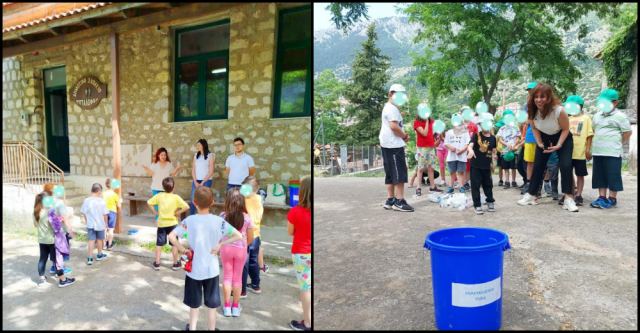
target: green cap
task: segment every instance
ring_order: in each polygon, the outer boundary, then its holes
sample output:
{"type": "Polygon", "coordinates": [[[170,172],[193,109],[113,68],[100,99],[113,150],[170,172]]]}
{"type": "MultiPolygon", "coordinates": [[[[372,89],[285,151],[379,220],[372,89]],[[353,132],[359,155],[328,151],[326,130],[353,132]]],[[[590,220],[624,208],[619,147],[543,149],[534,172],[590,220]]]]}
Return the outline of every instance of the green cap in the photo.
{"type": "Polygon", "coordinates": [[[537,85],[537,82],[535,81],[531,81],[533,82],[530,82],[527,86],[526,90],[534,89],[537,85]]]}
{"type": "Polygon", "coordinates": [[[584,106],[584,101],[582,97],[578,95],[570,95],[572,96],[568,96],[566,100],[566,103],[572,102],[578,104],[582,106],[584,106]]]}
{"type": "Polygon", "coordinates": [[[619,92],[614,89],[609,88],[604,90],[600,93],[600,94],[599,98],[603,98],[608,100],[611,101],[615,101],[619,99],[619,92]]]}
{"type": "Polygon", "coordinates": [[[514,112],[510,109],[507,109],[507,110],[503,112],[502,117],[503,117],[510,114],[511,115],[515,116],[514,112]]]}
{"type": "Polygon", "coordinates": [[[502,120],[498,120],[500,121],[497,121],[495,125],[498,128],[502,128],[500,127],[504,126],[504,122],[502,120]]]}

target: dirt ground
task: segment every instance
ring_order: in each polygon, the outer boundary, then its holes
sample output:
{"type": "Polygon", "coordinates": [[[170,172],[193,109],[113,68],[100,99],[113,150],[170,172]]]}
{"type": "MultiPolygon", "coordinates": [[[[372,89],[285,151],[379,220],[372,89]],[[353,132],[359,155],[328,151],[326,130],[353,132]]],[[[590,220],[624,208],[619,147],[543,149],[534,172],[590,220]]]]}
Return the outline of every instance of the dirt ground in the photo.
{"type": "MultiPolygon", "coordinates": [[[[591,178],[587,177],[583,195],[586,204],[576,214],[566,211],[550,198],[543,198],[538,206],[520,206],[515,203],[520,198],[519,190],[498,188],[494,175],[494,192],[497,212],[477,216],[471,207],[461,212],[440,207],[424,198],[418,200],[408,197],[408,201],[417,211],[410,213],[383,210],[382,204],[386,198],[384,178],[335,177],[314,179],[314,325],[316,329],[435,330],[430,254],[423,251],[424,239],[429,232],[443,228],[463,226],[478,226],[498,229],[508,234],[512,249],[506,252],[504,266],[502,329],[531,330],[556,330],[560,329],[603,330],[620,329],[637,330],[637,234],[637,177],[624,173],[624,191],[618,194],[618,208],[606,210],[592,208],[587,205],[597,197],[597,191],[591,189],[591,178]]],[[[413,194],[415,189],[407,189],[407,194],[413,194]]]]}
{"type": "MultiPolygon", "coordinates": [[[[108,260],[96,262],[91,266],[86,265],[86,242],[72,241],[72,253],[69,265],[74,271],[69,275],[76,278],[76,284],[60,289],[51,277],[47,279],[49,284],[38,284],[37,264],[39,253],[37,241],[35,237],[3,231],[3,279],[2,330],[184,330],[189,317],[189,309],[183,302],[185,271],[171,271],[169,255],[163,255],[160,271],[154,271],[151,266],[152,259],[124,253],[116,244],[113,251],[107,251],[108,260]]],[[[240,317],[223,317],[219,307],[216,327],[222,330],[290,330],[288,323],[292,320],[301,320],[303,315],[293,266],[279,266],[272,265],[268,274],[261,274],[261,295],[248,292],[248,297],[239,301],[243,309],[240,317]]],[[[197,330],[207,330],[207,308],[203,305],[200,310],[197,330]]],[[[47,274],[51,264],[49,260],[46,268],[47,274]]]]}

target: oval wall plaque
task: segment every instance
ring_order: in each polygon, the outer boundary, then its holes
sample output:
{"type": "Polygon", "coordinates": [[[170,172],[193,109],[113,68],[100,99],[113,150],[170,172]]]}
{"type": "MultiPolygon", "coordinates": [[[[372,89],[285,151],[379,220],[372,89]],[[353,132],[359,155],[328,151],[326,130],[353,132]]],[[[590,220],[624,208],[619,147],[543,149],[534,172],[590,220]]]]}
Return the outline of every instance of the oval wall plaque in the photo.
{"type": "Polygon", "coordinates": [[[71,88],[70,95],[73,101],[84,110],[88,110],[97,107],[101,100],[106,97],[107,89],[106,85],[93,76],[86,76],[77,81],[75,85],[71,88]]]}

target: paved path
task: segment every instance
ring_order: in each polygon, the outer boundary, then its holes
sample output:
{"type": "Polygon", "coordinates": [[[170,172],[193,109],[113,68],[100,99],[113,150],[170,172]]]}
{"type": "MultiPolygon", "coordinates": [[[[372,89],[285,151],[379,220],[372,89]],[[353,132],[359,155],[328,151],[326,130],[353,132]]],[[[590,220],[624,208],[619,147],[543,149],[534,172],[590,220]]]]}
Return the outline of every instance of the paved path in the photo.
{"type": "MultiPolygon", "coordinates": [[[[417,202],[413,198],[408,200],[417,210],[413,213],[386,211],[381,207],[386,195],[383,178],[314,178],[314,325],[318,329],[336,329],[431,330],[435,328],[429,253],[424,257],[422,247],[427,233],[441,228],[461,226],[481,226],[499,229],[509,234],[512,249],[505,255],[502,329],[530,330],[585,329],[618,329],[637,330],[637,278],[637,177],[624,174],[624,191],[619,193],[619,207],[611,210],[601,210],[583,206],[578,213],[570,213],[549,198],[543,200],[539,206],[518,207],[519,191],[494,187],[497,212],[477,216],[471,208],[461,212],[440,207],[424,199],[417,202]]],[[[588,188],[584,193],[585,203],[595,199],[597,192],[588,188]]],[[[585,187],[590,187],[592,181],[588,176],[585,187]]]]}
{"type": "MultiPolygon", "coordinates": [[[[169,261],[163,261],[161,270],[156,272],[150,266],[150,259],[117,251],[107,252],[109,257],[106,261],[96,262],[91,267],[85,264],[86,242],[72,241],[72,253],[70,265],[74,271],[71,275],[78,280],[75,284],[61,289],[54,284],[37,284],[37,263],[39,252],[36,238],[19,235],[3,230],[3,329],[55,330],[59,329],[80,330],[100,329],[107,330],[183,330],[188,320],[188,307],[182,303],[185,271],[171,271],[169,261]]],[[[219,310],[217,325],[221,330],[238,329],[269,330],[289,329],[288,324],[292,319],[300,320],[302,316],[295,274],[291,266],[272,266],[269,274],[261,274],[262,295],[250,294],[240,302],[244,309],[240,318],[224,318],[219,310]]],[[[197,329],[207,329],[205,306],[202,306],[197,329]]]]}

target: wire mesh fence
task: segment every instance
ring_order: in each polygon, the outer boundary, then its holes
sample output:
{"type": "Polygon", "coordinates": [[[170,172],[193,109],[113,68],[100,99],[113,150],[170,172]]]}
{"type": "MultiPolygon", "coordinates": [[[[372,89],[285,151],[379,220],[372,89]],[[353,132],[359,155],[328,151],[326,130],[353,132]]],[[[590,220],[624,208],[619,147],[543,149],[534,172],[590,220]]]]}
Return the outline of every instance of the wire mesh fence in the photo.
{"type": "Polygon", "coordinates": [[[314,149],[314,170],[316,175],[321,176],[333,176],[383,169],[383,163],[380,146],[353,145],[333,144],[327,144],[325,145],[317,145],[314,149]]]}

